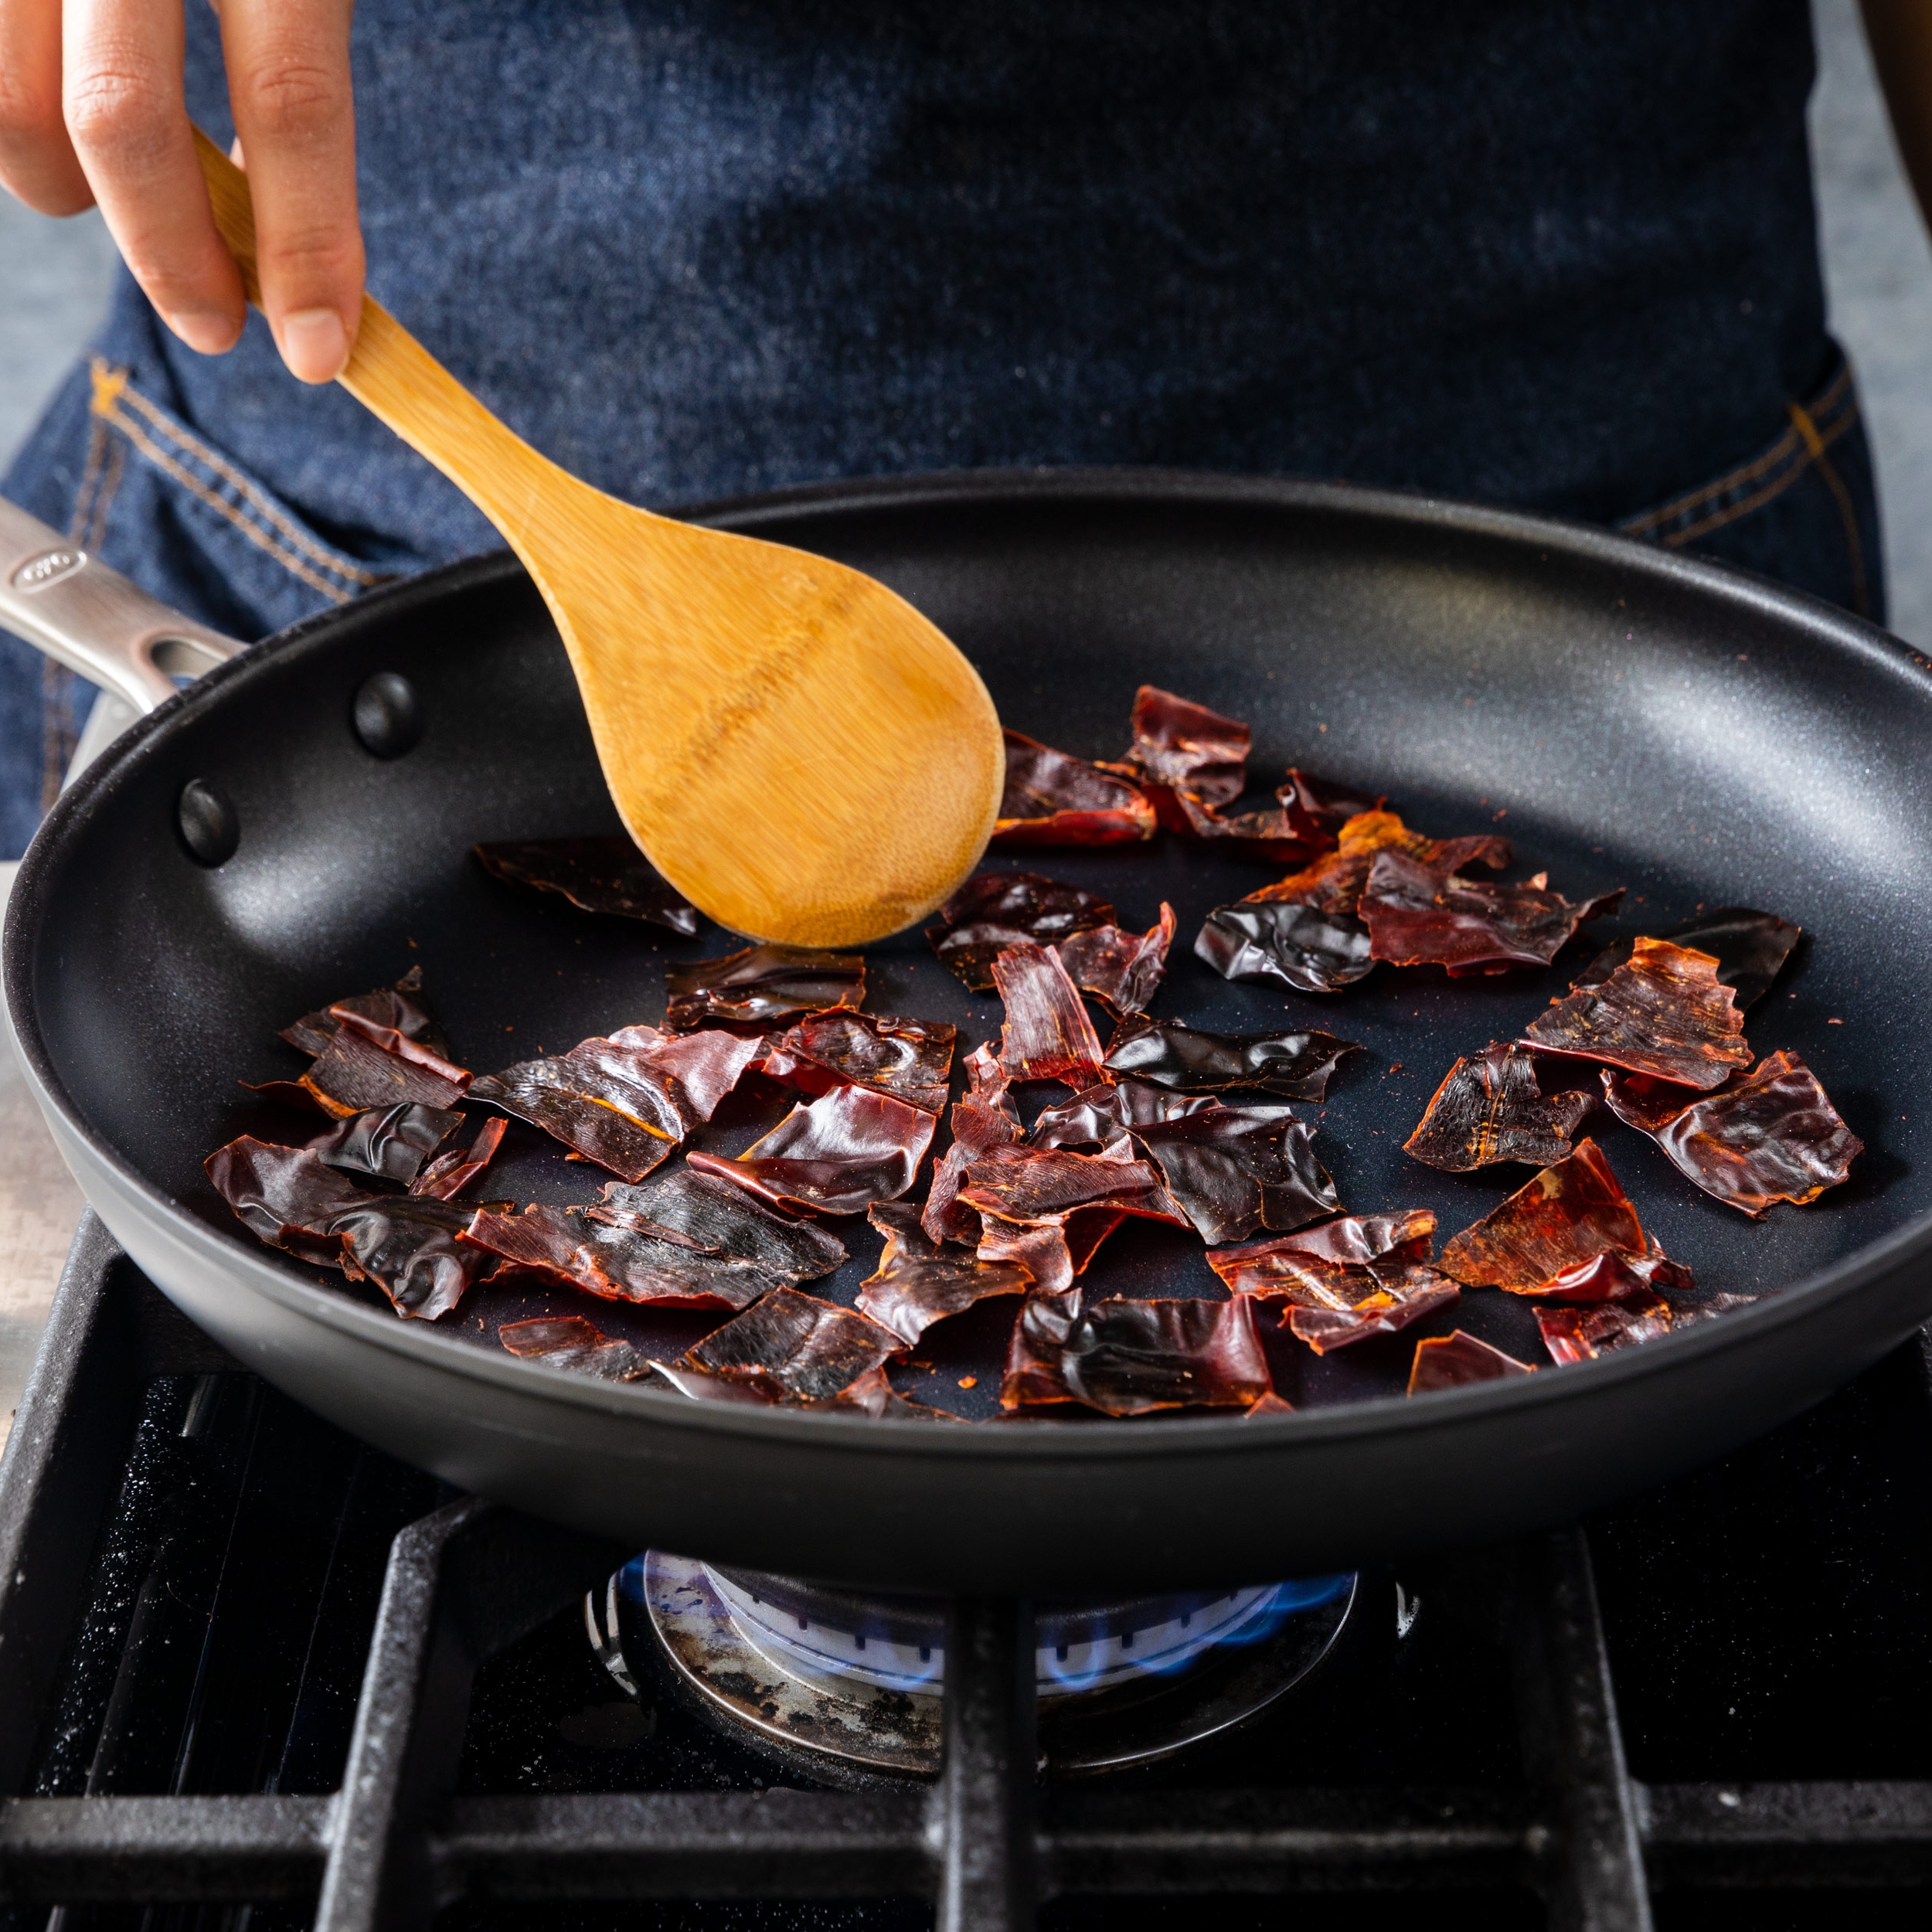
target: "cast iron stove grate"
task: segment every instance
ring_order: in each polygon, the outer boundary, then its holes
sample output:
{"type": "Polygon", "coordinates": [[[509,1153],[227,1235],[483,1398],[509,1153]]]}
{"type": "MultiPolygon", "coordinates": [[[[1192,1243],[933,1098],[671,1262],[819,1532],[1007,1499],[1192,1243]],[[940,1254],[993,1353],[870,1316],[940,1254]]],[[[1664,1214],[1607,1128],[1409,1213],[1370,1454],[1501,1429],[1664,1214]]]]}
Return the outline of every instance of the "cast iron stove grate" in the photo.
{"type": "Polygon", "coordinates": [[[535,1748],[515,1687],[584,1668],[580,1604],[630,1553],[464,1498],[352,1444],[244,1375],[174,1313],[89,1216],[72,1253],[41,1359],[0,1471],[0,1876],[5,1927],[392,1928],[614,1924],[600,1901],[773,1901],[622,1917],[624,1925],[916,1925],[975,1929],[1046,1926],[1270,1923],[1291,1893],[1299,1924],[1380,1925],[1376,1894],[1402,1913],[1603,1932],[1645,1927],[1918,1923],[1932,1878],[1932,1389],[1916,1344],[1764,1444],[1592,1524],[1601,1591],[1582,1528],[1361,1582],[1385,1639],[1235,1746],[1143,1775],[1036,1786],[1030,1629],[1021,1606],[961,1600],[948,1613],[944,1773],[936,1784],[804,1789],[723,1741],[679,1787],[679,1747],[635,1713],[587,1706],[548,1726],[652,1771],[600,1781],[535,1748]]]}

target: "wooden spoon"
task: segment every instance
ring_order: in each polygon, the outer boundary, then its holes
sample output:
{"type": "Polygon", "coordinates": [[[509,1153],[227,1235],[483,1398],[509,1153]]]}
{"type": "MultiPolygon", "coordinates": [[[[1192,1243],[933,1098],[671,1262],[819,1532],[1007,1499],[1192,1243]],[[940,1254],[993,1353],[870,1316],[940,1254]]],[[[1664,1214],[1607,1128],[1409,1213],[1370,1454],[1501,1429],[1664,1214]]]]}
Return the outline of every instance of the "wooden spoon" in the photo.
{"type": "MultiPolygon", "coordinates": [[[[943,901],[973,868],[991,835],[1002,791],[1005,757],[997,714],[978,673],[942,633],[891,590],[859,572],[804,552],[657,517],[587,485],[539,454],[495,418],[377,303],[365,298],[355,349],[338,382],[449,478],[492,521],[529,570],[563,637],[583,698],[605,778],[627,829],[677,889],[719,923],[751,937],[816,947],[860,943],[903,928],[943,901]]],[[[258,304],[252,205],[245,175],[197,130],[197,145],[217,224],[258,304]]]]}

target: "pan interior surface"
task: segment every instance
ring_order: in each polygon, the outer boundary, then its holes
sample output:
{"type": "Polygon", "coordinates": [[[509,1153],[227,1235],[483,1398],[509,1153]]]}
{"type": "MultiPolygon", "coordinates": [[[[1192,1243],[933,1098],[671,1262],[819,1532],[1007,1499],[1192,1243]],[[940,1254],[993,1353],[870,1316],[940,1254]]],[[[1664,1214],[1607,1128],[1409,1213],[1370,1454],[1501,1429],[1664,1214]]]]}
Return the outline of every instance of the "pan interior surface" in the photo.
{"type": "MultiPolygon", "coordinates": [[[[1189,950],[1206,913],[1279,875],[1164,836],[1148,848],[989,855],[987,869],[1031,869],[1105,893],[1136,928],[1172,903],[1180,934],[1156,1014],[1220,1031],[1318,1027],[1359,1043],[1318,1109],[1318,1151],[1352,1212],[1433,1207],[1446,1237],[1528,1178],[1521,1167],[1447,1175],[1408,1159],[1400,1146],[1454,1059],[1519,1032],[1598,946],[1723,903],[1766,908],[1804,927],[1798,954],[1747,1022],[1753,1050],[1801,1053],[1866,1148],[1849,1185],[1757,1224],[1695,1191],[1648,1141],[1599,1111],[1588,1121],[1654,1236],[1709,1289],[1764,1294],[1844,1260],[1932,1208],[1932,1185],[1914,1156],[1919,1070],[1932,1063],[1923,963],[1932,955],[1932,838],[1927,836],[1932,678],[1902,647],[1822,607],[1584,533],[1330,489],[1070,478],[1055,482],[849,491],[736,511],[719,522],[832,556],[881,578],[933,619],[979,668],[1007,725],[1084,757],[1118,757],[1136,686],[1157,683],[1253,724],[1252,779],[1270,789],[1291,763],[1373,792],[1433,835],[1497,832],[1573,900],[1624,886],[1622,911],[1590,928],[1551,970],[1451,982],[1438,969],[1387,970],[1332,999],[1220,981],[1189,950]]],[[[662,1014],[665,965],[732,951],[739,942],[708,923],[694,940],[517,893],[486,878],[468,854],[474,842],[617,831],[563,650],[528,581],[504,558],[438,573],[303,628],[210,682],[48,828],[28,973],[38,1043],[72,1117],[128,1168],[226,1237],[247,1241],[202,1175],[203,1156],[238,1132],[296,1141],[322,1125],[250,1097],[236,1082],[293,1077],[305,1063],[274,1036],[296,1015],[418,966],[459,1061],[480,1073],[662,1014]],[[422,736],[404,756],[373,756],[352,726],[355,693],[377,672],[406,678],[420,702],[422,736]],[[233,857],[209,869],[182,844],[175,801],[199,777],[231,801],[241,834],[233,857]]],[[[961,988],[913,931],[869,951],[870,1011],[955,1022],[967,1045],[998,1033],[998,1005],[961,988]]],[[[927,1335],[907,1391],[968,1415],[992,1412],[1012,1304],[995,1302],[927,1335]]],[[[1279,1335],[1269,1343],[1281,1391],[1301,1408],[1400,1392],[1414,1336],[1318,1357],[1279,1335]]],[[[566,1304],[661,1353],[684,1347],[716,1321],[485,1287],[447,1326],[492,1350],[501,1321],[566,1304]]],[[[1094,1294],[1219,1294],[1192,1236],[1145,1227],[1104,1248],[1088,1278],[1094,1294]]],[[[493,1197],[587,1201],[606,1178],[516,1127],[484,1191],[493,1197]]],[[[1454,1321],[1527,1360],[1544,1359],[1528,1308],[1487,1291],[1467,1296],[1454,1321]]],[[[854,1257],[821,1291],[849,1301],[879,1245],[862,1220],[835,1224],[854,1257]]],[[[764,1122],[725,1120],[716,1144],[741,1148],[764,1122]]],[[[760,800],[745,798],[741,834],[759,836],[760,800]]]]}

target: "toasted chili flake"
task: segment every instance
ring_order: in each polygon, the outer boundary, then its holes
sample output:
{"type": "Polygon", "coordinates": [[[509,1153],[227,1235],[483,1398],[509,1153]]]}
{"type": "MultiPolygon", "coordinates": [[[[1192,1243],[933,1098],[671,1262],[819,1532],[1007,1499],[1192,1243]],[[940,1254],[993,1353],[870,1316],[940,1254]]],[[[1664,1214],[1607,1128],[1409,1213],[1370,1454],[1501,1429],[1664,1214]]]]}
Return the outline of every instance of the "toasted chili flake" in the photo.
{"type": "Polygon", "coordinates": [[[1160,1169],[1174,1201],[1206,1242],[1237,1240],[1258,1226],[1288,1230],[1337,1211],[1340,1204],[1333,1182],[1313,1155],[1311,1128],[1284,1104],[1216,1104],[1176,1119],[1138,1128],[1134,1138],[1160,1169]]]}
{"type": "Polygon", "coordinates": [[[473,849],[477,859],[492,876],[513,886],[560,895],[584,911],[653,922],[688,937],[698,930],[697,911],[658,872],[628,836],[598,836],[478,844],[473,849]]]}
{"type": "Polygon", "coordinates": [[[468,1148],[454,1148],[427,1163],[410,1185],[410,1192],[445,1201],[455,1200],[486,1171],[506,1132],[507,1123],[501,1118],[493,1118],[485,1121],[468,1148]]]}
{"type": "Polygon", "coordinates": [[[991,872],[972,877],[942,906],[925,934],[937,956],[971,991],[984,992],[993,989],[992,963],[1001,951],[1026,941],[1052,946],[1082,932],[1111,926],[1117,917],[1113,905],[1099,896],[1032,872],[991,872]]]}
{"type": "Polygon", "coordinates": [[[1448,1172],[1466,1172],[1499,1162],[1520,1162],[1545,1166],[1570,1155],[1572,1134],[1596,1102],[1593,1094],[1580,1090],[1560,1092],[1545,1099],[1539,1090],[1536,1060],[1528,1051],[1514,1042],[1492,1044],[1480,1055],[1458,1059],[1439,1086],[1404,1149],[1420,1161],[1448,1172]]]}
{"type": "Polygon", "coordinates": [[[1533,1368],[1459,1328],[1447,1337],[1423,1339],[1417,1344],[1407,1391],[1411,1396],[1436,1389],[1458,1386],[1532,1373],[1533,1368]]]}
{"type": "Polygon", "coordinates": [[[523,1359],[542,1360],[552,1367],[611,1381],[631,1381],[649,1373],[649,1361],[628,1342],[610,1340],[583,1317],[565,1316],[540,1318],[503,1325],[498,1331],[498,1340],[506,1350],[523,1359]]]}
{"type": "Polygon", "coordinates": [[[692,1248],[701,1253],[750,1264],[775,1278],[793,1285],[832,1273],[847,1258],[844,1243],[818,1225],[771,1210],[740,1186],[687,1166],[655,1175],[639,1185],[614,1182],[605,1185],[601,1201],[583,1209],[587,1217],[692,1248]]]}
{"type": "Polygon", "coordinates": [[[670,1154],[687,1131],[674,1077],[655,1064],[655,1044],[594,1038],[581,1043],[566,1054],[518,1063],[472,1083],[469,1097],[494,1104],[536,1125],[574,1151],[629,1181],[640,1181],[670,1154]]]}
{"type": "Polygon", "coordinates": [[[858,1213],[876,1201],[897,1199],[910,1189],[936,1128],[934,1115],[862,1087],[842,1087],[793,1111],[777,1125],[735,1160],[695,1151],[688,1157],[690,1166],[743,1187],[777,1206],[793,1206],[828,1213],[858,1213]]]}
{"type": "Polygon", "coordinates": [[[1114,1077],[1131,1077],[1187,1093],[1250,1089],[1275,1093],[1291,1099],[1321,1100],[1335,1066],[1345,1054],[1357,1050],[1355,1045],[1318,1031],[1247,1035],[1217,1035],[1136,1015],[1122,1019],[1107,1046],[1106,1071],[1114,1077]]]}
{"type": "Polygon", "coordinates": [[[1022,941],[999,952],[992,966],[996,988],[1006,1009],[999,1063],[1009,1077],[1018,1080],[1060,1080],[1077,1091],[1106,1080],[1098,1039],[1078,992],[1057,954],[1035,943],[1022,941]]]}
{"type": "Polygon", "coordinates": [[[1585,1138],[1570,1156],[1543,1171],[1481,1219],[1453,1237],[1445,1246],[1438,1264],[1444,1272],[1469,1285],[1488,1284],[1520,1293],[1534,1290],[1569,1268],[1609,1250],[1635,1258],[1648,1253],[1648,1244],[1634,1209],[1594,1141],[1585,1138]]]}
{"type": "MultiPolygon", "coordinates": [[[[1769,988],[1782,969],[1801,934],[1801,928],[1770,913],[1746,908],[1721,907],[1699,914],[1656,937],[1716,957],[1719,983],[1733,988],[1739,1012],[1747,1009],[1769,988]]],[[[1625,938],[1601,951],[1573,983],[1575,989],[1600,985],[1631,959],[1636,940],[1625,938]]]]}
{"type": "Polygon", "coordinates": [[[900,1338],[878,1324],[849,1309],[781,1287],[691,1348],[678,1366],[748,1385],[774,1400],[797,1403],[830,1401],[903,1348],[900,1338]]]}
{"type": "Polygon", "coordinates": [[[1117,1418],[1187,1406],[1250,1406],[1271,1391],[1267,1364],[1255,1331],[1251,1304],[1240,1301],[1106,1299],[1083,1306],[1080,1290],[1029,1294],[1014,1330],[1002,1387],[1001,1403],[1007,1410],[1073,1401],[1117,1418]]]}
{"type": "Polygon", "coordinates": [[[952,1142],[937,1162],[920,1223],[929,1240],[976,1243],[979,1236],[979,1218],[973,1209],[957,1205],[957,1196],[970,1162],[992,1148],[1019,1141],[1025,1135],[1009,1090],[1009,1083],[990,1043],[976,1049],[964,1061],[969,1091],[951,1110],[952,1142]]]}
{"type": "Polygon", "coordinates": [[[1583,922],[1614,910],[1622,890],[1575,904],[1533,881],[1519,885],[1483,884],[1425,866],[1393,850],[1376,854],[1358,903],[1358,913],[1369,927],[1372,957],[1405,965],[1440,964],[1454,973],[1502,971],[1516,965],[1547,965],[1583,922]]]}
{"type": "Polygon", "coordinates": [[[1151,839],[1158,825],[1154,808],[1137,784],[1008,729],[1003,733],[1006,752],[1005,787],[992,843],[995,848],[1106,845],[1151,839]]]}
{"type": "Polygon", "coordinates": [[[930,1239],[920,1227],[918,1209],[909,1204],[884,1202],[869,1209],[869,1219],[886,1239],[877,1270],[859,1287],[855,1302],[860,1311],[911,1345],[933,1324],[968,1309],[986,1298],[1023,1292],[1032,1280],[1027,1270],[1011,1263],[990,1263],[930,1239]]]}
{"type": "Polygon", "coordinates": [[[1646,937],[1638,937],[1628,963],[1617,968],[1599,985],[1580,988],[1556,1001],[1525,1029],[1526,1043],[1541,1050],[1580,1058],[1706,1090],[1720,1086],[1731,1070],[1749,1065],[1752,1058],[1732,988],[1719,981],[1714,956],[1646,937]]]}
{"type": "Polygon", "coordinates": [[[1194,944],[1196,954],[1228,980],[1275,979],[1298,992],[1332,993],[1366,976],[1378,962],[1371,956],[1369,927],[1359,918],[1286,901],[1264,903],[1240,903],[1210,912],[1194,944]]]}
{"type": "Polygon", "coordinates": [[[740,1310],[778,1284],[777,1278],[750,1262],[710,1254],[637,1230],[591,1219],[580,1210],[532,1204],[520,1216],[481,1209],[464,1230],[466,1240],[517,1266],[611,1301],[675,1307],[740,1310]]]}
{"type": "Polygon", "coordinates": [[[422,998],[422,971],[418,965],[412,968],[392,986],[333,1002],[326,1009],[308,1014],[282,1030],[279,1036],[312,1056],[320,1055],[339,1030],[342,1022],[336,1015],[344,1009],[351,1009],[382,1026],[391,1027],[440,1056],[448,1054],[448,1043],[422,998]]]}
{"type": "Polygon", "coordinates": [[[773,1022],[823,1009],[862,1005],[866,970],[862,957],[764,943],[719,958],[672,967],[667,970],[666,1030],[680,1032],[709,1026],[764,1030],[773,1022]]]}
{"type": "Polygon", "coordinates": [[[1607,1103],[1619,1118],[1651,1135],[1680,1170],[1704,1192],[1755,1218],[1780,1200],[1801,1205],[1844,1181],[1863,1145],[1838,1116],[1816,1078],[1796,1053],[1780,1050],[1706,1097],[1685,1103],[1682,1090],[1644,1077],[1605,1072],[1603,1079],[1607,1103]]]}
{"type": "Polygon", "coordinates": [[[842,1009],[808,1015],[794,1025],[766,1053],[760,1069],[766,1076],[812,1094],[825,1094],[840,1084],[862,1085],[936,1114],[944,1110],[957,1029],[947,1023],[887,1019],[842,1009]]]}
{"type": "Polygon", "coordinates": [[[1114,1017],[1145,1011],[1165,975],[1166,958],[1175,934],[1176,923],[1172,907],[1163,902],[1158,923],[1145,934],[1137,934],[1108,925],[1081,932],[1058,943],[1056,949],[1077,988],[1097,998],[1114,1017]]]}
{"type": "Polygon", "coordinates": [[[1396,814],[1379,811],[1358,815],[1341,828],[1337,849],[1284,879],[1248,896],[1245,903],[1281,901],[1308,904],[1324,911],[1352,915],[1378,853],[1391,851],[1440,873],[1458,872],[1478,861],[1497,870],[1509,864],[1512,850],[1508,840],[1492,835],[1437,841],[1408,829],[1396,814]]]}
{"type": "Polygon", "coordinates": [[[464,1116],[459,1112],[410,1102],[351,1114],[307,1144],[327,1165],[407,1184],[414,1181],[437,1148],[462,1124],[464,1116]]]}

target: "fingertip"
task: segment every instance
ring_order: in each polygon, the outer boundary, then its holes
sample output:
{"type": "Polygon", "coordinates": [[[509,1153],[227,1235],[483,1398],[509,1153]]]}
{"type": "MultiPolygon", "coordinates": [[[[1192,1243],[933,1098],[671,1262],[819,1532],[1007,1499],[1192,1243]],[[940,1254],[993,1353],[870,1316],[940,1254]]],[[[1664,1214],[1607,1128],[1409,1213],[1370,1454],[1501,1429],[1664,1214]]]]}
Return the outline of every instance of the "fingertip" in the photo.
{"type": "Polygon", "coordinates": [[[349,359],[350,342],[340,315],[332,308],[321,307],[294,311],[283,316],[277,332],[282,355],[287,367],[299,380],[312,384],[327,383],[341,374],[349,359]]]}
{"type": "Polygon", "coordinates": [[[174,333],[192,349],[201,354],[212,355],[225,354],[234,347],[243,331],[243,318],[219,310],[175,310],[165,315],[165,320],[174,333]]]}

